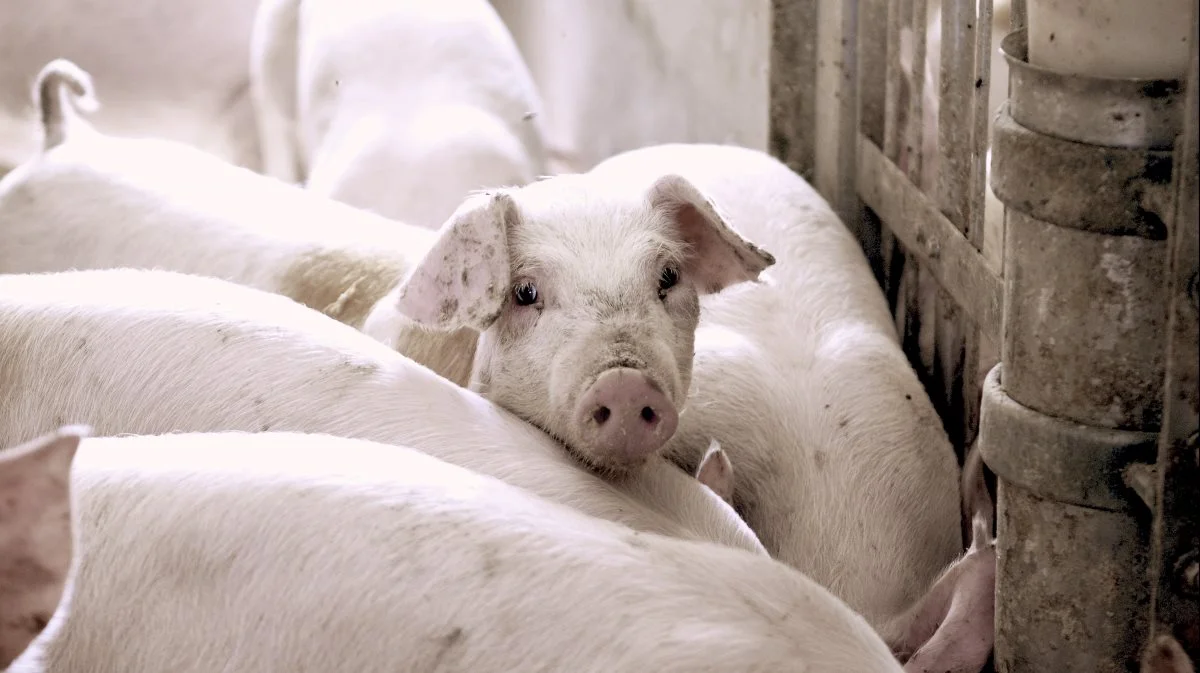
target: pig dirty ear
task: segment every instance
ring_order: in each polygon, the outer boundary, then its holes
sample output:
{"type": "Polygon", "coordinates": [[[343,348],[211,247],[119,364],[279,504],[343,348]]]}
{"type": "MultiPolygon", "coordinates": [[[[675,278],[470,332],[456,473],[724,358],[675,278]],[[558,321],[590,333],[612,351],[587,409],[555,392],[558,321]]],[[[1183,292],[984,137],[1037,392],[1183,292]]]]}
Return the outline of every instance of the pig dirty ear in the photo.
{"type": "Polygon", "coordinates": [[[21,446],[0,453],[0,616],[0,670],[5,670],[43,630],[60,603],[73,558],[73,538],[70,489],[70,468],[81,439],[91,433],[87,427],[64,427],[54,434],[42,436],[21,446]]]}
{"type": "Polygon", "coordinates": [[[407,277],[399,289],[398,311],[415,322],[429,328],[448,331],[467,326],[482,332],[496,320],[510,290],[510,266],[508,234],[519,218],[515,202],[506,192],[477,194],[466,200],[442,227],[433,246],[407,277]]]}
{"type": "Polygon", "coordinates": [[[732,500],[734,492],[734,479],[733,466],[727,455],[716,440],[712,440],[697,470],[695,478],[728,503],[732,504],[732,500]]]}
{"type": "Polygon", "coordinates": [[[701,293],[717,292],[730,285],[757,279],[760,273],[775,262],[774,257],[733,230],[717,210],[713,203],[691,183],[680,176],[671,174],[659,178],[649,189],[648,198],[652,208],[665,214],[691,250],[682,271],[685,277],[691,279],[701,293]]]}

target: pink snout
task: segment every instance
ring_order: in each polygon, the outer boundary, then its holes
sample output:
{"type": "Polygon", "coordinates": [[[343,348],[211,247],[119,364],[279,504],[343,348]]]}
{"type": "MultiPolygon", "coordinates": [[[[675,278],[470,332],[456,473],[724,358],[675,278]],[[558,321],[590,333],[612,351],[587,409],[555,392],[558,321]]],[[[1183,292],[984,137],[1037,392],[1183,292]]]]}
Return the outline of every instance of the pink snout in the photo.
{"type": "Polygon", "coordinates": [[[630,368],[614,368],[602,373],[579,400],[576,413],[584,445],[595,462],[607,467],[632,467],[640,464],[657,451],[671,438],[677,428],[678,414],[675,407],[658,386],[639,370],[630,368]]]}

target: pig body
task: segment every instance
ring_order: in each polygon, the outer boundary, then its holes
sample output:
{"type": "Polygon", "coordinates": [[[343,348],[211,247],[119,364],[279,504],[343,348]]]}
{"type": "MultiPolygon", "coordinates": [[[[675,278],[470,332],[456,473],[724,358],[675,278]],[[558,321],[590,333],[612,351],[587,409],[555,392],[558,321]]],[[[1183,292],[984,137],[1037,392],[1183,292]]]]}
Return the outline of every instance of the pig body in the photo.
{"type": "Polygon", "coordinates": [[[540,100],[530,75],[506,27],[485,0],[263,0],[254,33],[252,80],[267,173],[282,179],[304,183],[312,191],[398,220],[437,229],[472,190],[529,183],[545,172],[540,100]]]}
{"type": "Polygon", "coordinates": [[[730,146],[666,145],[629,152],[599,164],[592,174],[640,189],[664,173],[681,174],[712,198],[733,226],[776,252],[779,262],[763,273],[762,283],[735,286],[703,299],[689,406],[665,451],[688,470],[694,469],[712,439],[716,439],[738,470],[733,502],[773,556],[800,569],[833,591],[889,638],[901,628],[897,619],[961,551],[958,465],[934,409],[900,347],[885,300],[857,243],[825,202],[804,180],[765,153],[730,146]]]}
{"type": "Polygon", "coordinates": [[[671,142],[706,142],[729,143],[766,150],[768,142],[769,65],[771,45],[772,4],[767,0],[711,0],[687,5],[686,14],[679,14],[679,4],[657,0],[624,0],[620,2],[597,2],[593,0],[491,0],[513,34],[531,70],[546,107],[547,134],[554,158],[575,171],[584,171],[614,154],[649,145],[671,142]]]}
{"type": "Polygon", "coordinates": [[[215,279],[167,272],[122,269],[0,276],[0,378],[9,383],[0,391],[0,442],[7,443],[63,424],[63,419],[86,420],[98,434],[280,430],[323,433],[405,445],[527,489],[546,498],[640,530],[717,541],[761,552],[760,543],[726,503],[690,476],[660,459],[638,474],[614,484],[587,471],[542,432],[350,328],[284,298],[215,279]]]}
{"type": "Polygon", "coordinates": [[[73,459],[81,437],[88,433],[88,428],[64,428],[9,449],[0,450],[0,670],[7,671],[10,664],[43,634],[62,599],[74,561],[74,534],[70,474],[73,459]]]}
{"type": "Polygon", "coordinates": [[[620,673],[786,672],[828,673],[901,671],[884,644],[862,619],[802,574],[765,557],[711,545],[674,540],[598,520],[406,448],[319,435],[218,433],[86,439],[74,469],[83,544],[72,600],[56,638],[43,641],[35,659],[62,673],[140,673],[385,672],[502,673],[525,670],[620,673]]]}
{"type": "Polygon", "coordinates": [[[215,277],[287,296],[361,330],[369,322],[385,325],[369,334],[462,386],[469,380],[476,336],[471,330],[437,334],[415,327],[396,315],[392,300],[385,299],[433,243],[434,232],[385,219],[232,165],[187,145],[167,140],[121,138],[97,132],[73,108],[76,91],[91,92],[81,74],[60,60],[46,67],[39,92],[46,114],[46,137],[59,140],[0,180],[0,233],[8,242],[0,248],[0,273],[25,273],[114,267],[155,268],[215,277]]]}
{"type": "Polygon", "coordinates": [[[0,11],[0,114],[0,175],[36,153],[39,146],[38,110],[30,102],[29,94],[40,68],[54,58],[68,58],[93,73],[107,92],[103,108],[96,113],[96,124],[105,131],[125,135],[149,135],[189,143],[239,165],[257,169],[259,161],[253,109],[249,95],[249,47],[256,0],[118,0],[96,3],[67,0],[6,0],[0,11]]]}

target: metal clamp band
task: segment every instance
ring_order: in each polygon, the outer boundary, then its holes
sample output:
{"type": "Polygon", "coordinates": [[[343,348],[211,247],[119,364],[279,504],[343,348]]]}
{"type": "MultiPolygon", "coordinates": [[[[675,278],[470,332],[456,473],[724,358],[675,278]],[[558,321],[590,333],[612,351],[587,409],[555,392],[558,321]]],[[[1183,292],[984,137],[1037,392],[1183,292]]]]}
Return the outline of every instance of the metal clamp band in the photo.
{"type": "Polygon", "coordinates": [[[1001,386],[1001,365],[997,364],[989,373],[984,383],[980,424],[980,448],[984,461],[1000,478],[1018,485],[1041,497],[1061,502],[1112,511],[1128,511],[1138,506],[1138,496],[1123,481],[1122,470],[1133,461],[1154,462],[1158,434],[1098,428],[1049,416],[1024,406],[1007,396],[1001,386]]]}
{"type": "Polygon", "coordinates": [[[1005,109],[998,115],[993,132],[991,183],[995,196],[1008,207],[1054,225],[1110,235],[1132,235],[1155,240],[1166,240],[1167,228],[1161,217],[1143,206],[1147,192],[1171,189],[1172,153],[1167,151],[1105,147],[1074,142],[1039,133],[1017,123],[1005,109]]]}

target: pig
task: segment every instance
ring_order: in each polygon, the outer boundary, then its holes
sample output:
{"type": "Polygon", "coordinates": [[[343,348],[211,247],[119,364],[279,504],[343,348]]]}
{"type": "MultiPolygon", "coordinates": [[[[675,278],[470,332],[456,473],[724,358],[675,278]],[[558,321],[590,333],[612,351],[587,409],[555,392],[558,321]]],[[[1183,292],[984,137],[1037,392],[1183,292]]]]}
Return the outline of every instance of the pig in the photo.
{"type": "Polygon", "coordinates": [[[257,0],[113,0],[97,3],[74,0],[5,0],[0,11],[0,158],[0,176],[37,153],[40,145],[38,111],[30,102],[29,92],[39,70],[53,58],[66,58],[88,69],[107,90],[105,105],[97,112],[96,125],[108,133],[162,137],[191,144],[230,162],[256,170],[259,164],[259,149],[249,89],[250,41],[257,0]]]}
{"type": "Polygon", "coordinates": [[[555,430],[573,417],[589,430],[588,417],[607,407],[618,421],[624,409],[660,408],[650,392],[620,392],[609,382],[633,368],[624,365],[597,376],[594,363],[623,362],[622,336],[635,335],[676,301],[687,301],[689,336],[699,307],[702,318],[694,337],[680,347],[677,363],[695,351],[694,370],[667,385],[675,405],[686,395],[686,412],[671,419],[678,427],[659,451],[693,474],[713,438],[738,470],[733,502],[772,554],[824,584],[887,637],[898,637],[899,618],[962,550],[958,464],[936,413],[900,347],[885,299],[852,235],[807,182],[761,151],[717,145],[661,145],[616,156],[575,179],[641,200],[677,199],[676,223],[692,229],[691,254],[722,253],[721,263],[670,265],[633,262],[662,223],[631,220],[624,236],[601,236],[602,229],[621,217],[582,197],[515,209],[502,196],[483,200],[448,229],[401,285],[401,312],[430,328],[455,329],[465,316],[481,329],[473,382],[484,395],[588,453],[589,434],[555,430]],[[757,248],[741,244],[743,234],[778,252],[785,263],[769,266],[757,248]],[[659,269],[661,301],[655,302],[651,273],[659,269]],[[509,296],[481,292],[485,287],[516,288],[509,296]],[[500,282],[478,280],[487,264],[500,282]],[[481,247],[503,251],[506,240],[511,250],[492,258],[481,247]],[[464,273],[475,279],[476,286],[456,282],[464,273]]]}
{"type": "Polygon", "coordinates": [[[100,133],[79,115],[79,102],[96,98],[89,75],[69,61],[56,60],[43,67],[35,92],[47,141],[42,152],[0,180],[0,234],[7,242],[0,249],[0,273],[26,273],[107,267],[158,268],[212,276],[285,295],[361,330],[367,323],[384,325],[368,334],[461,386],[469,382],[477,333],[471,330],[435,334],[397,316],[387,295],[435,240],[434,231],[395,222],[306,192],[228,163],[185,144],[154,138],[123,138],[100,133]]]}
{"type": "Polygon", "coordinates": [[[689,475],[659,457],[621,481],[607,481],[582,466],[547,435],[473,393],[455,385],[357,331],[283,297],[208,277],[163,271],[116,269],[52,273],[0,275],[0,381],[0,445],[70,422],[87,422],[97,434],[272,430],[322,433],[409,446],[444,460],[498,478],[594,516],[618,521],[638,530],[720,543],[764,554],[761,544],[731,507],[689,475]]]}
{"type": "Polygon", "coordinates": [[[712,0],[684,4],[655,0],[491,0],[514,37],[545,103],[548,154],[564,170],[585,171],[612,155],[640,147],[669,142],[729,143],[765,150],[768,144],[769,76],[773,12],[771,0],[712,0]]]}
{"type": "Polygon", "coordinates": [[[267,174],[287,181],[303,182],[310,191],[410,224],[438,229],[468,194],[481,188],[524,185],[547,172],[540,99],[530,74],[502,20],[485,0],[262,0],[256,20],[252,43],[251,86],[267,174]]]}
{"type": "Polygon", "coordinates": [[[688,395],[700,297],[755,279],[775,258],[731,228],[709,199],[685,178],[668,173],[639,191],[611,189],[609,182],[586,175],[561,175],[514,190],[495,190],[471,196],[438,233],[438,239],[398,287],[396,308],[403,316],[431,330],[475,329],[480,333],[470,386],[482,395],[551,433],[586,464],[614,474],[638,469],[673,436],[688,395]]]}
{"type": "Polygon", "coordinates": [[[728,226],[704,195],[682,178],[669,175],[637,194],[608,189],[606,182],[583,175],[556,176],[518,188],[483,191],[468,197],[439,231],[388,233],[381,224],[350,212],[240,173],[223,171],[160,141],[103,138],[77,118],[64,118],[67,140],[0,181],[0,232],[15,242],[0,252],[0,272],[23,273],[120,266],[157,268],[213,276],[284,294],[328,313],[425,364],[445,357],[452,382],[468,381],[477,392],[547,431],[587,465],[616,475],[639,468],[672,436],[687,400],[699,296],[754,279],[774,258],[728,226]],[[422,256],[406,270],[393,249],[416,249],[420,232],[422,256]],[[78,205],[82,193],[105,205],[103,214],[78,205]],[[488,344],[484,360],[475,362],[476,339],[488,344]],[[428,355],[396,337],[418,339],[428,355]],[[77,197],[56,198],[66,190],[77,197]]]}
{"type": "Polygon", "coordinates": [[[70,473],[80,440],[91,431],[85,427],[64,427],[15,447],[0,452],[0,671],[5,670],[43,633],[62,600],[74,562],[75,538],[70,473]]]}
{"type": "Polygon", "coordinates": [[[37,659],[59,673],[263,673],[387,672],[496,673],[539,670],[580,673],[857,672],[900,673],[901,667],[862,618],[804,575],[769,558],[719,546],[643,533],[542,500],[521,489],[405,448],[316,434],[227,432],[87,439],[79,453],[73,484],[80,502],[81,557],[75,591],[57,637],[44,642],[37,659]]]}

